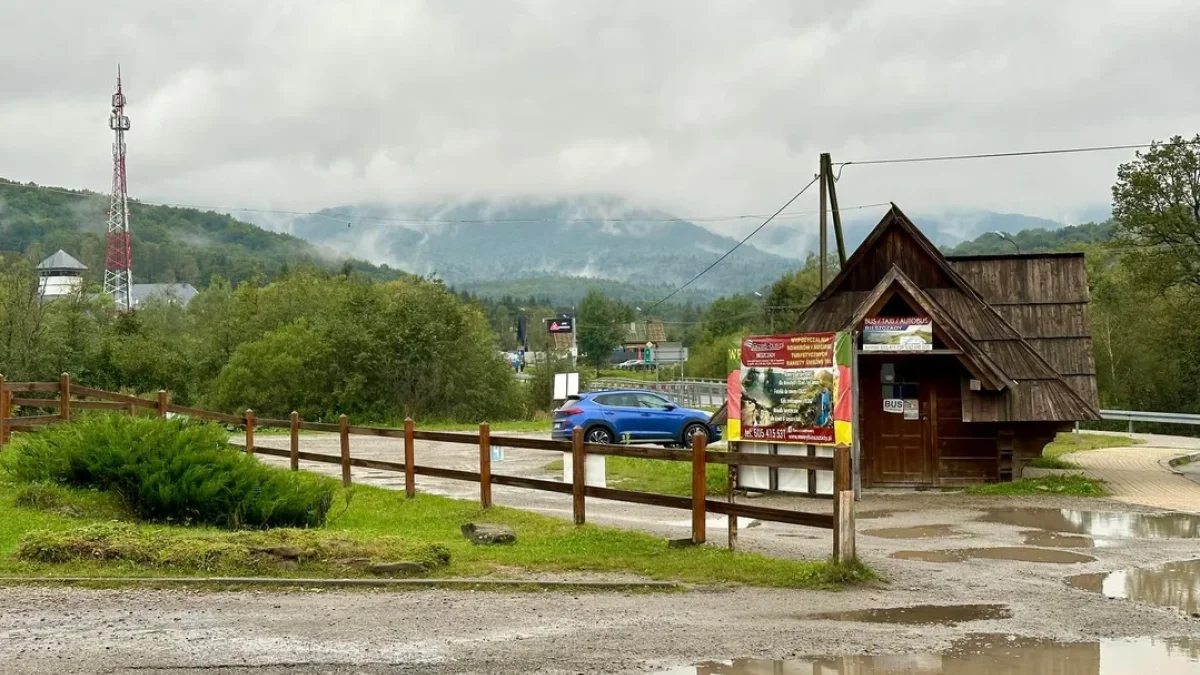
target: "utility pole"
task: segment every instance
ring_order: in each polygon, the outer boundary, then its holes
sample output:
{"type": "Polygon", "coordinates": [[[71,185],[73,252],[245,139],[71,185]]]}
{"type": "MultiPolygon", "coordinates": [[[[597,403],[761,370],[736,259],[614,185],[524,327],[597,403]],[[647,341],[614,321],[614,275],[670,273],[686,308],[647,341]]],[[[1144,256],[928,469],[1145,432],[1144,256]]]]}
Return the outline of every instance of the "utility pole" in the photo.
{"type": "Polygon", "coordinates": [[[819,203],[820,214],[819,219],[819,287],[822,291],[826,287],[827,275],[827,255],[828,251],[827,230],[827,187],[828,177],[825,170],[825,154],[821,154],[819,164],[819,188],[820,192],[819,203]]]}
{"type": "Polygon", "coordinates": [[[832,161],[829,153],[821,153],[821,160],[822,170],[826,178],[825,184],[828,192],[829,204],[832,211],[833,223],[839,259],[839,266],[844,266],[846,261],[846,251],[836,191],[836,184],[832,170],[832,161]]]}

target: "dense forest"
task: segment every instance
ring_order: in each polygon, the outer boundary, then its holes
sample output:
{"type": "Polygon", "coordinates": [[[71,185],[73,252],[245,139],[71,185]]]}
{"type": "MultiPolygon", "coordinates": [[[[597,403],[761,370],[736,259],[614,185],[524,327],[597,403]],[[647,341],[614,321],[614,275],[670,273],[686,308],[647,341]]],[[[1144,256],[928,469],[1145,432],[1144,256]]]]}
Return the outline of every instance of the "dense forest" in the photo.
{"type": "Polygon", "coordinates": [[[1004,255],[1018,253],[1041,253],[1080,250],[1087,245],[1110,242],[1114,234],[1113,223],[1111,221],[1100,223],[1089,223],[1052,229],[1029,229],[1003,236],[993,233],[986,233],[973,240],[950,247],[943,247],[943,252],[948,255],[1004,255]]]}
{"type": "MultiPolygon", "coordinates": [[[[131,200],[130,211],[134,283],[190,283],[199,288],[207,286],[214,275],[236,284],[256,277],[274,277],[293,268],[309,266],[333,270],[349,270],[384,281],[404,276],[400,271],[342,257],[319,249],[296,237],[271,232],[212,211],[149,205],[131,200]]],[[[63,249],[88,266],[91,281],[100,281],[103,270],[109,196],[19,183],[0,179],[0,252],[24,253],[33,257],[63,249]]]]}

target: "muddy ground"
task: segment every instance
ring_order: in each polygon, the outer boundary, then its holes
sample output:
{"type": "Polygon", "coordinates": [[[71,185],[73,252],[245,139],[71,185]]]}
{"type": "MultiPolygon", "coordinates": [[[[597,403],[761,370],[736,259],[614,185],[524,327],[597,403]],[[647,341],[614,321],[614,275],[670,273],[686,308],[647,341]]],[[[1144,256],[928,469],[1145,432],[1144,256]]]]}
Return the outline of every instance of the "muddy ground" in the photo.
{"type": "MultiPolygon", "coordinates": [[[[8,673],[220,672],[225,673],[522,672],[645,672],[703,661],[750,657],[775,658],[803,655],[937,651],[972,633],[995,633],[1078,642],[1110,638],[1200,636],[1200,622],[1175,609],[1118,600],[1068,586],[1068,576],[1200,557],[1200,539],[1101,538],[1092,548],[1040,547],[1094,557],[1096,561],[1065,564],[987,559],[944,562],[893,559],[893,552],[1024,546],[1031,527],[980,521],[991,507],[1031,506],[1115,512],[1149,512],[1106,500],[1061,498],[972,498],[954,493],[868,493],[860,505],[858,552],[887,581],[851,591],[830,592],[759,589],[696,590],[688,593],[328,592],[213,592],[28,588],[0,588],[0,663],[8,673]],[[815,619],[813,614],[869,608],[972,603],[1004,605],[997,618],[942,625],[877,624],[815,619]],[[932,525],[920,540],[873,536],[868,531],[932,525]]],[[[738,541],[743,548],[785,557],[816,558],[830,555],[829,532],[785,525],[744,523],[738,541]]],[[[641,529],[671,537],[688,536],[687,512],[588,500],[589,522],[641,529]]],[[[569,496],[496,487],[495,502],[569,518],[569,496]]],[[[417,461],[455,468],[473,468],[475,449],[419,443],[417,461]]],[[[510,450],[494,471],[537,476],[552,454],[510,450]]],[[[418,489],[469,498],[477,496],[475,485],[419,478],[418,489]]],[[[391,458],[399,449],[387,439],[354,439],[354,454],[391,458]]],[[[762,497],[755,502],[811,510],[828,510],[827,501],[762,497]]],[[[402,485],[402,476],[355,469],[356,481],[402,485]]],[[[306,451],[336,452],[335,439],[305,436],[306,451]]],[[[724,518],[713,518],[709,530],[711,543],[723,544],[724,518]]],[[[285,445],[286,439],[262,439],[258,442],[285,445]]]]}

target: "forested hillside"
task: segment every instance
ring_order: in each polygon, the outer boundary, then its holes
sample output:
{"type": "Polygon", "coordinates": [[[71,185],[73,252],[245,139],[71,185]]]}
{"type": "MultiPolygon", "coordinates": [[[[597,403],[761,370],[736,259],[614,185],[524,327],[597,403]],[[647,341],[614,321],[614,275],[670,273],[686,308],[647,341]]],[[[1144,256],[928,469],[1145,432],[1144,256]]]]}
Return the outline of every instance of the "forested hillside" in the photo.
{"type": "Polygon", "coordinates": [[[1113,225],[1111,221],[1100,223],[1089,223],[1052,229],[1034,228],[1010,234],[1006,238],[990,232],[956,246],[942,248],[947,255],[992,255],[1020,253],[1034,253],[1061,252],[1077,250],[1080,246],[1110,241],[1113,235],[1113,225]]]}
{"type": "MultiPolygon", "coordinates": [[[[285,269],[310,266],[332,269],[349,268],[375,278],[390,279],[401,277],[402,272],[340,257],[337,253],[323,251],[297,237],[268,231],[221,214],[193,209],[146,205],[130,202],[134,283],[188,283],[204,288],[215,275],[236,283],[260,275],[276,277],[285,269]]],[[[109,200],[107,195],[54,188],[45,189],[0,179],[0,253],[30,253],[35,257],[63,249],[88,266],[91,281],[100,281],[104,264],[106,223],[109,200]]]]}

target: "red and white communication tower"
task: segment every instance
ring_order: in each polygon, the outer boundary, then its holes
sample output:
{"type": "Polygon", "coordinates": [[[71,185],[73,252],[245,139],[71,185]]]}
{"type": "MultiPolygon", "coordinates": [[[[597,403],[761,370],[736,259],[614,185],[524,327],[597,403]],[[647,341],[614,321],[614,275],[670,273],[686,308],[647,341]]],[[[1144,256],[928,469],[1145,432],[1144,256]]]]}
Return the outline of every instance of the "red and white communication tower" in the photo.
{"type": "Polygon", "coordinates": [[[116,90],[112,97],[112,111],[110,117],[110,129],[114,131],[113,154],[113,171],[104,280],[104,291],[112,296],[119,311],[131,310],[132,263],[127,188],[125,132],[130,129],[130,120],[124,113],[125,99],[122,89],[119,67],[116,90]]]}

